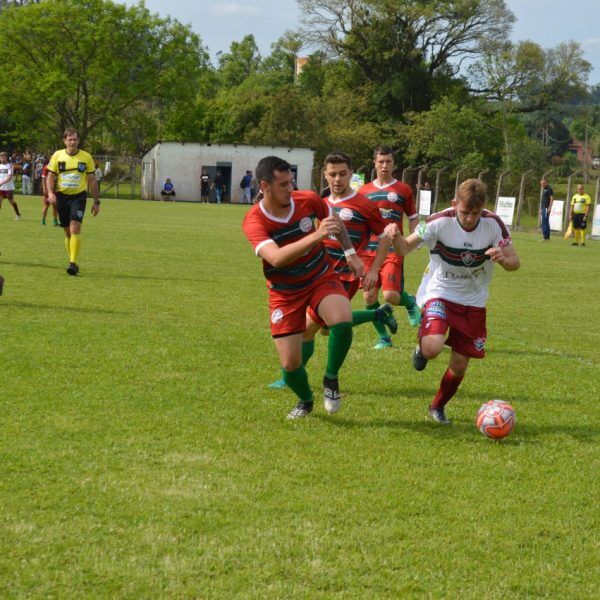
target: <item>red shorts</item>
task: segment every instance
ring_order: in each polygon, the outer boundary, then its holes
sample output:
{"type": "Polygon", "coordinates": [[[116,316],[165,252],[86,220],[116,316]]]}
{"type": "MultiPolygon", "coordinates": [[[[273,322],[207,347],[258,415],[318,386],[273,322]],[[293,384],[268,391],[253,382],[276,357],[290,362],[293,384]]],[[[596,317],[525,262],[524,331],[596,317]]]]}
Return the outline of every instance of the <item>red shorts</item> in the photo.
{"type": "Polygon", "coordinates": [[[310,310],[317,314],[319,304],[326,297],[333,294],[343,295],[347,297],[347,293],[338,276],[332,273],[321,278],[305,289],[283,292],[270,290],[269,295],[271,337],[281,337],[304,332],[306,328],[306,311],[310,310]]]}
{"type": "MultiPolygon", "coordinates": [[[[354,279],[352,280],[340,280],[346,294],[350,300],[352,299],[358,290],[360,285],[360,279],[354,279]]],[[[310,306],[307,308],[307,312],[310,317],[312,321],[318,324],[323,328],[327,328],[327,324],[325,322],[320,316],[316,310],[310,306]]]]}
{"type": "MultiPolygon", "coordinates": [[[[394,291],[402,294],[404,288],[403,265],[404,257],[394,256],[390,256],[384,261],[379,274],[379,279],[376,288],[380,288],[384,291],[394,291]]],[[[363,261],[365,273],[370,270],[375,257],[373,256],[360,256],[363,261]]]]}
{"type": "Polygon", "coordinates": [[[443,299],[431,299],[424,304],[422,312],[423,316],[419,332],[419,338],[431,335],[445,335],[449,328],[449,334],[445,343],[454,350],[463,355],[474,358],[482,358],[486,355],[484,348],[487,334],[486,327],[486,308],[466,306],[443,299]]]}
{"type": "Polygon", "coordinates": [[[0,190],[0,199],[7,198],[7,199],[12,200],[13,198],[13,191],[11,190],[0,190]]]}

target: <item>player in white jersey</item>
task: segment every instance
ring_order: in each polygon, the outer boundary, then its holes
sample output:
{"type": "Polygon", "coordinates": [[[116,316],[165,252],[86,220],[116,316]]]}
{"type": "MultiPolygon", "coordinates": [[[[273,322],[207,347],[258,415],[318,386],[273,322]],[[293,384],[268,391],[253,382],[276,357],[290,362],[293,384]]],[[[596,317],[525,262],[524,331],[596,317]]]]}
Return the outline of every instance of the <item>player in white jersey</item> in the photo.
{"type": "Polygon", "coordinates": [[[417,300],[422,307],[423,317],[419,332],[419,343],[413,355],[413,365],[419,372],[425,368],[429,359],[437,358],[446,343],[452,350],[448,368],[441,380],[440,386],[429,408],[429,415],[440,424],[451,424],[443,409],[456,392],[466,372],[471,358],[483,358],[486,338],[486,300],[495,262],[509,272],[520,268],[520,261],[511,241],[510,234],[499,217],[485,208],[486,185],[478,179],[469,179],[461,184],[450,209],[434,214],[418,225],[415,231],[404,239],[395,224],[388,225],[385,231],[399,254],[404,255],[425,244],[430,250],[430,261],[417,295],[417,300]]]}
{"type": "Polygon", "coordinates": [[[6,152],[0,152],[0,208],[4,198],[6,198],[12,206],[15,212],[15,220],[21,220],[19,209],[14,199],[14,193],[15,187],[14,182],[13,167],[8,161],[8,156],[6,152]]]}

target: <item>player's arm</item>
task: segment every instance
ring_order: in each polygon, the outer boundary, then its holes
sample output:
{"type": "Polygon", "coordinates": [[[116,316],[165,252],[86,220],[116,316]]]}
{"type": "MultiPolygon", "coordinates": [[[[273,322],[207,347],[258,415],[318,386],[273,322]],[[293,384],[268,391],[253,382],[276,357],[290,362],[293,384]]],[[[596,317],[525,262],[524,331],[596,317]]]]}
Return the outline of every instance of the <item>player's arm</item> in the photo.
{"type": "Polygon", "coordinates": [[[55,188],[56,178],[56,174],[49,170],[48,169],[46,179],[46,186],[48,201],[53,204],[57,203],[56,202],[56,196],[54,192],[55,188]]]}
{"type": "Polygon", "coordinates": [[[413,233],[415,230],[419,222],[418,214],[415,214],[408,218],[409,233],[413,233]]]}
{"type": "Polygon", "coordinates": [[[330,215],[338,221],[340,228],[340,232],[336,236],[343,250],[349,268],[359,278],[363,276],[364,272],[364,263],[357,254],[355,249],[351,241],[344,223],[337,213],[333,212],[330,215]]]}
{"type": "Polygon", "coordinates": [[[377,250],[370,269],[363,277],[363,289],[367,291],[375,287],[377,284],[379,277],[379,272],[388,254],[389,249],[391,245],[391,240],[386,236],[382,234],[382,235],[379,239],[377,250]]]}
{"type": "Polygon", "coordinates": [[[520,267],[520,260],[513,245],[512,244],[502,247],[499,246],[491,248],[486,251],[486,255],[489,257],[491,261],[500,265],[507,271],[517,271],[520,267]]]}
{"type": "Polygon", "coordinates": [[[91,211],[93,216],[97,215],[100,209],[100,203],[99,194],[98,183],[94,174],[88,174],[88,187],[94,199],[93,205],[91,211]]]}
{"type": "Polygon", "coordinates": [[[405,256],[417,248],[422,241],[422,239],[415,233],[410,233],[408,237],[404,238],[400,232],[398,226],[394,223],[393,223],[386,226],[384,233],[391,241],[396,252],[401,256],[405,256]]]}
{"type": "Polygon", "coordinates": [[[337,236],[340,230],[339,223],[335,218],[330,216],[321,221],[317,230],[295,242],[280,247],[272,240],[268,240],[258,251],[258,255],[263,259],[276,268],[281,268],[293,262],[310,251],[313,247],[322,242],[322,240],[331,235],[337,236]]]}

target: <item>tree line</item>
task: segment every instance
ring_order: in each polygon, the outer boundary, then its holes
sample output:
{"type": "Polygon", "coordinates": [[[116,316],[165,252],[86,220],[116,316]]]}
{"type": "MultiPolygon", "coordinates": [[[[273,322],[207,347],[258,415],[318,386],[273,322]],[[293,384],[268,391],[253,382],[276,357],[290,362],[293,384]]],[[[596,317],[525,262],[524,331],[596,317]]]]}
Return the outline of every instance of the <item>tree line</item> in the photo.
{"type": "Polygon", "coordinates": [[[304,16],[299,31],[284,31],[267,56],[261,56],[253,34],[235,42],[213,62],[199,35],[178,21],[152,14],[142,2],[130,7],[108,0],[43,0],[39,2],[1,2],[0,22],[6,59],[0,84],[0,143],[4,146],[54,148],[67,125],[79,129],[84,146],[96,153],[141,155],[159,139],[219,143],[237,143],[311,147],[319,159],[333,148],[342,148],[353,156],[357,165],[368,165],[373,147],[380,143],[391,144],[403,164],[450,168],[542,170],[553,160],[572,167],[563,157],[572,137],[584,138],[600,153],[600,85],[588,86],[591,68],[578,42],[571,41],[546,49],[531,41],[510,42],[509,35],[515,17],[501,0],[297,0],[304,16]],[[295,66],[298,56],[308,57],[301,73],[296,77],[295,66]]]}

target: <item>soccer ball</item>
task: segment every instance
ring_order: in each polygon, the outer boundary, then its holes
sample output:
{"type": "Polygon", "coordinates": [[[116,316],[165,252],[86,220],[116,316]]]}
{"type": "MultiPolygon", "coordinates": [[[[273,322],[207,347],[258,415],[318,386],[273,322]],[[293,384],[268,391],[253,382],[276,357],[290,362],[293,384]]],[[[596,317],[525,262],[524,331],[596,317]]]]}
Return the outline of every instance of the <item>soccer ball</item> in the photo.
{"type": "Polygon", "coordinates": [[[483,404],[477,413],[476,424],[481,433],[485,436],[492,439],[501,439],[509,435],[515,425],[516,419],[515,411],[511,405],[501,400],[492,400],[483,404]]]}

